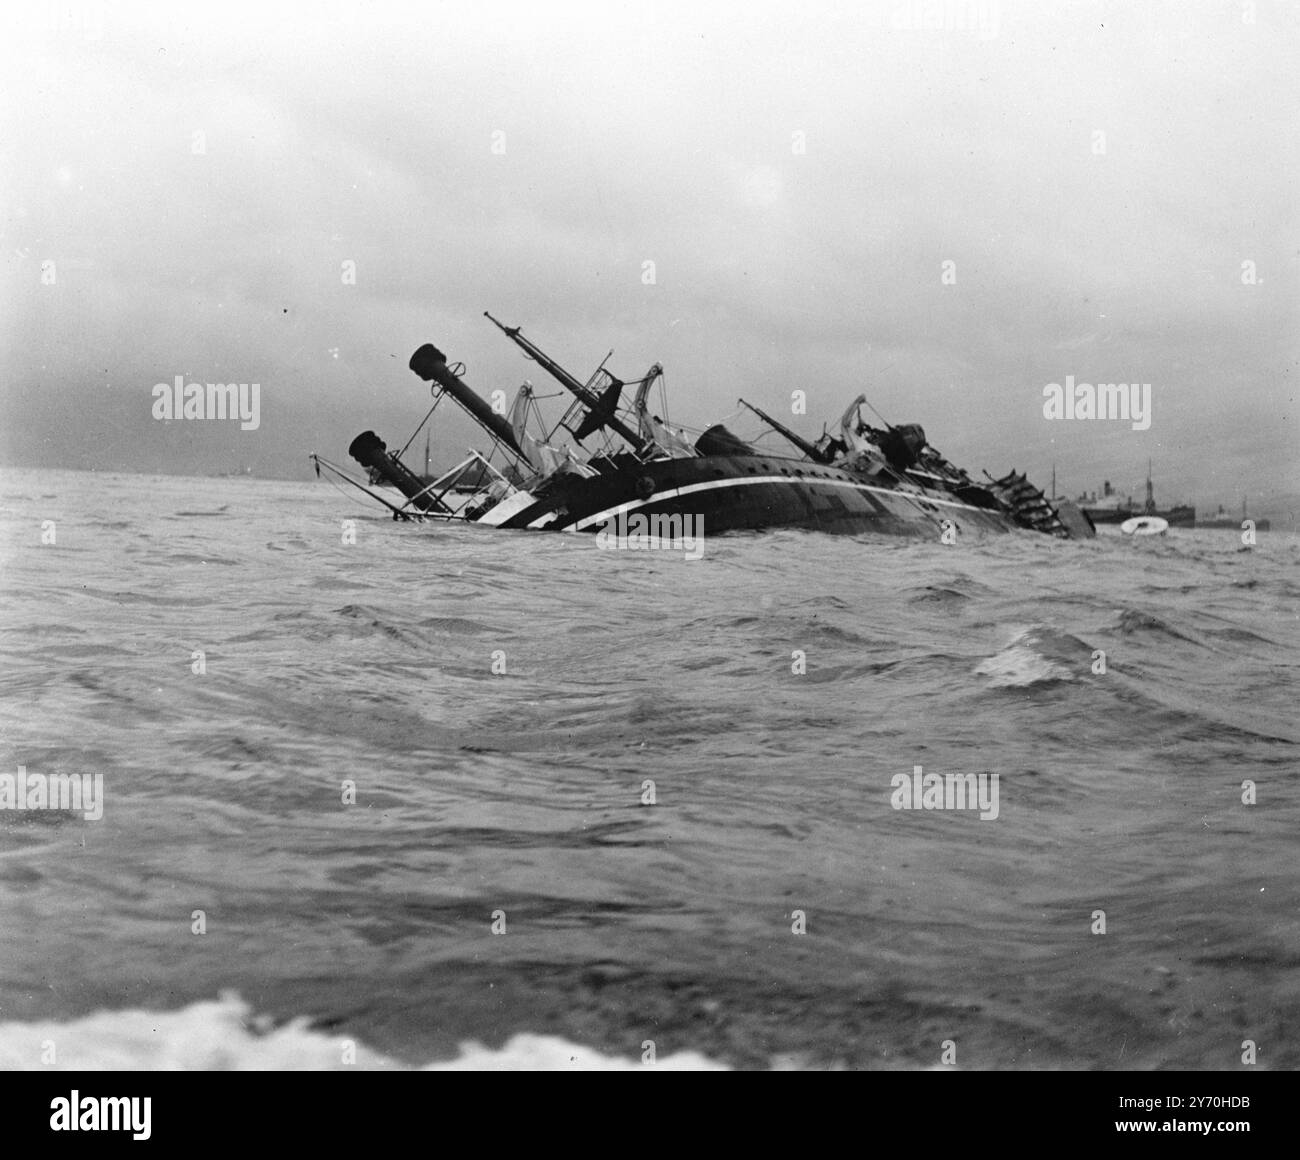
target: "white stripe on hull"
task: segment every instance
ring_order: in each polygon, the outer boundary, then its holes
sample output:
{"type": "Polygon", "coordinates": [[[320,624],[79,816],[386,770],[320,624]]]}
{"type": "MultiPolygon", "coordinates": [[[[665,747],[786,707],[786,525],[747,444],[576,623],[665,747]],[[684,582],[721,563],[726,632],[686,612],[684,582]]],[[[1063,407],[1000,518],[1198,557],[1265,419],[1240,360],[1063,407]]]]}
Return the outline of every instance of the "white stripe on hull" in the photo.
{"type": "Polygon", "coordinates": [[[527,508],[537,502],[535,497],[530,493],[524,490],[518,490],[497,504],[476,521],[491,526],[498,526],[527,508]]]}
{"type": "MultiPolygon", "coordinates": [[[[719,488],[753,484],[776,483],[787,485],[798,482],[819,487],[830,485],[899,498],[905,501],[926,503],[993,515],[992,510],[954,501],[934,498],[928,495],[875,487],[850,480],[818,478],[793,479],[788,476],[752,476],[702,482],[654,493],[649,499],[631,501],[586,517],[563,530],[573,532],[581,531],[592,525],[647,506],[661,500],[719,488]]],[[[554,513],[548,513],[529,524],[528,528],[536,528],[554,517],[554,513]]]]}

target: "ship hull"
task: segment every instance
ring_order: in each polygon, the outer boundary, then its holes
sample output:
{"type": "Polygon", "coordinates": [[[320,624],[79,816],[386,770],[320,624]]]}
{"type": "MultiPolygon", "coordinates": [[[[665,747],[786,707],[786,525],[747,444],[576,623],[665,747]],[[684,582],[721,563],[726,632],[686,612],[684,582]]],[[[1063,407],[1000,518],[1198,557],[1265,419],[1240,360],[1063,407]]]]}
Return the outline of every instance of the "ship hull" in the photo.
{"type": "Polygon", "coordinates": [[[1243,523],[1248,520],[1252,522],[1256,531],[1270,531],[1270,521],[1266,519],[1257,519],[1247,516],[1241,517],[1212,517],[1197,522],[1195,526],[1199,529],[1212,529],[1241,531],[1243,523]]]}
{"type": "Polygon", "coordinates": [[[904,492],[873,478],[805,461],[762,456],[706,456],[655,461],[603,472],[594,478],[565,477],[562,486],[497,523],[489,512],[483,521],[503,527],[578,532],[616,532],[618,519],[640,515],[692,518],[706,534],[788,527],[851,535],[869,532],[937,539],[948,520],[958,533],[1005,533],[1017,527],[1002,511],[968,504],[948,493],[926,490],[904,492]]]}
{"type": "Polygon", "coordinates": [[[917,423],[876,429],[861,420],[859,396],[841,418],[841,438],[828,434],[812,444],[743,400],[739,401],[802,453],[802,458],[774,454],[743,441],[717,423],[693,440],[647,412],[646,393],[663,373],[658,363],[638,382],[635,401],[618,406],[625,383],[601,367],[586,386],[519,333],[487,315],[502,332],[577,398],[555,425],[542,420],[543,440],[528,433],[536,398],[529,383],[519,390],[508,421],[460,379],[461,368],[430,343],[419,348],[409,361],[412,372],[433,385],[434,403],[422,424],[428,422],[442,397],[450,397],[494,439],[486,456],[477,451],[432,482],[413,473],[373,430],[360,433],[349,446],[349,455],[376,476],[396,486],[407,502],[395,505],[320,456],[312,456],[317,468],[366,492],[401,519],[442,519],[492,527],[669,539],[789,527],[842,535],[870,533],[954,542],[956,535],[1002,534],[1021,529],[1065,539],[1091,536],[1095,530],[1073,507],[1059,510],[1017,471],[979,485],[930,446],[917,423]],[[603,432],[604,450],[593,453],[582,441],[603,432]],[[504,469],[491,460],[500,449],[511,460],[504,469]]]}

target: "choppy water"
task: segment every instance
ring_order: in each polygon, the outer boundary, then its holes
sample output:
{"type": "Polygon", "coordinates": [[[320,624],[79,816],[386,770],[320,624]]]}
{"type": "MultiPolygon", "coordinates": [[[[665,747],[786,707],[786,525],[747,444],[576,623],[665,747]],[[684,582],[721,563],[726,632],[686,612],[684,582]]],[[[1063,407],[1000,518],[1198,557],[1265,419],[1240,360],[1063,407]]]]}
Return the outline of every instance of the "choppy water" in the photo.
{"type": "Polygon", "coordinates": [[[328,1065],[348,1038],[374,1067],[451,1061],[469,1040],[488,1049],[461,1062],[639,1062],[646,1039],[662,1061],[929,1068],[953,1040],[959,1067],[1235,1068],[1248,1037],[1266,1068],[1299,1066],[1300,946],[1295,867],[1300,811],[1295,704],[1299,539],[1274,533],[1246,551],[1234,533],[1177,531],[1162,539],[1061,543],[1027,534],[945,545],[788,532],[710,539],[698,562],[671,551],[598,551],[593,538],[393,524],[321,484],[6,471],[0,474],[3,581],[0,772],[103,774],[104,818],[0,809],[0,1063],[35,1068],[42,1041],[56,1037],[60,1064],[328,1065]],[[997,772],[1000,815],[892,809],[891,778],[920,764],[928,772],[997,772]],[[342,519],[357,518],[356,545],[342,544],[342,519]]]}

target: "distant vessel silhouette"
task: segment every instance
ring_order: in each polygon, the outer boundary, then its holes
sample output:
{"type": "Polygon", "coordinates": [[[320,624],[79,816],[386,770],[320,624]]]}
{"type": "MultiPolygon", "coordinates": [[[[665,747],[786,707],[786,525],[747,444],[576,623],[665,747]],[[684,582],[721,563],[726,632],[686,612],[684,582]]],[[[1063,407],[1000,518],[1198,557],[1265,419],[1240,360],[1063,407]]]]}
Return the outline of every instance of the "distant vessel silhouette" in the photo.
{"type": "Polygon", "coordinates": [[[1131,519],[1144,516],[1164,519],[1171,527],[1191,527],[1196,526],[1196,510],[1194,505],[1176,504],[1168,509],[1159,509],[1154,501],[1153,482],[1151,476],[1151,461],[1149,460],[1145,502],[1140,506],[1130,497],[1122,497],[1112,490],[1109,480],[1104,482],[1102,494],[1082,495],[1075,501],[1094,524],[1121,524],[1131,519]]]}
{"type": "MultiPolygon", "coordinates": [[[[1250,518],[1247,514],[1247,499],[1243,495],[1241,513],[1239,517],[1230,514],[1220,505],[1216,514],[1198,521],[1196,526],[1200,528],[1215,528],[1241,530],[1241,526],[1244,521],[1250,518]]],[[[1270,521],[1266,519],[1254,519],[1255,529],[1259,531],[1266,531],[1270,529],[1270,521]]]]}

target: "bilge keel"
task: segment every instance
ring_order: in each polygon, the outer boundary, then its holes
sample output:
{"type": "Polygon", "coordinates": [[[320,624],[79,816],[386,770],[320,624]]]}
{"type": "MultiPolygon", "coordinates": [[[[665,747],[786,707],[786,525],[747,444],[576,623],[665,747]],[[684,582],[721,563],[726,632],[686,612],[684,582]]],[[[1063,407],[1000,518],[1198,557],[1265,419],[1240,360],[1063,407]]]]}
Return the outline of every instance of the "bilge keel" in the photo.
{"type": "Polygon", "coordinates": [[[837,430],[810,442],[742,399],[743,404],[791,446],[790,454],[773,454],[747,444],[719,423],[693,438],[649,410],[648,397],[664,373],[656,362],[641,379],[625,382],[602,366],[584,383],[555,362],[514,327],[506,327],[488,314],[487,318],[573,397],[553,424],[545,420],[531,382],[523,383],[505,414],[491,406],[462,381],[463,369],[430,344],[417,349],[409,368],[431,385],[433,405],[407,443],[408,448],[445,398],[452,398],[483,430],[490,443],[436,479],[416,473],[371,430],[355,437],[348,452],[368,473],[362,480],[322,456],[312,455],[317,468],[365,492],[402,519],[458,521],[505,528],[597,533],[641,515],[649,528],[704,527],[710,533],[793,527],[843,534],[870,532],[921,537],[1006,532],[1021,528],[1067,539],[1093,535],[1091,523],[1071,504],[1051,505],[1041,491],[1016,472],[979,484],[930,446],[919,424],[871,426],[860,418],[865,396],[859,395],[844,412],[837,430]]]}

